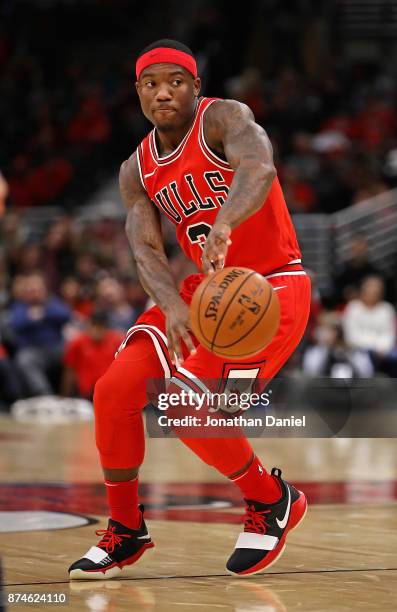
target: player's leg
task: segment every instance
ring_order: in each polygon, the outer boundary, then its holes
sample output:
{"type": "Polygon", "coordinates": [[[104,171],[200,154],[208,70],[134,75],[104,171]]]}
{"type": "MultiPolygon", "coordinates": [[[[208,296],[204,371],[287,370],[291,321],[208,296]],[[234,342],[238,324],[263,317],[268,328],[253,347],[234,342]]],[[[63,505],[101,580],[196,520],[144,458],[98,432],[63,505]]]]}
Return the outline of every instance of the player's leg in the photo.
{"type": "MultiPolygon", "coordinates": [[[[239,537],[235,551],[228,562],[227,567],[231,572],[240,575],[253,574],[271,565],[282,553],[287,533],[301,521],[306,511],[305,495],[281,479],[281,470],[274,470],[269,474],[260,461],[254,454],[248,441],[243,437],[224,438],[220,437],[215,439],[185,437],[180,429],[178,435],[182,441],[207,463],[212,465],[231,480],[240,490],[247,504],[244,531],[239,537]]],[[[255,356],[256,376],[269,381],[282,367],[294,351],[304,332],[309,314],[310,302],[310,281],[306,275],[273,278],[271,282],[278,292],[281,309],[281,317],[279,329],[270,345],[260,354],[255,356]]],[[[200,347],[195,356],[189,356],[183,365],[183,371],[174,376],[173,381],[178,385],[178,377],[181,384],[189,385],[189,376],[192,380],[192,387],[198,392],[193,379],[205,380],[222,376],[224,363],[200,347]]],[[[247,361],[240,365],[247,368],[247,361]]],[[[240,364],[235,364],[237,370],[240,364]]]]}
{"type": "MultiPolygon", "coordinates": [[[[238,537],[234,550],[227,563],[227,569],[232,573],[239,576],[252,575],[270,567],[283,553],[287,534],[303,520],[307,509],[307,501],[304,494],[281,478],[281,470],[274,468],[271,473],[281,488],[281,497],[272,504],[265,504],[254,497],[245,499],[246,507],[244,530],[238,537]]],[[[295,350],[301,339],[305,330],[310,310],[310,280],[306,275],[273,277],[270,281],[277,290],[281,308],[281,317],[279,329],[273,341],[264,351],[266,363],[263,374],[265,380],[270,380],[280,370],[295,350]]]]}
{"type": "Polygon", "coordinates": [[[98,579],[111,578],[120,574],[122,567],[134,563],[146,549],[153,546],[143,518],[143,506],[138,505],[138,472],[144,457],[144,430],[142,416],[142,411],[147,402],[146,381],[151,378],[162,378],[164,374],[164,362],[166,350],[162,331],[150,325],[137,325],[132,330],[117,356],[105,374],[97,383],[94,396],[96,440],[101,463],[104,473],[110,516],[108,528],[97,532],[103,539],[89,550],[84,557],[75,562],[69,569],[71,579],[98,579]]]}
{"type": "Polygon", "coordinates": [[[96,442],[102,467],[104,474],[108,501],[111,513],[111,518],[130,528],[135,528],[139,522],[139,514],[137,500],[138,472],[144,458],[145,444],[142,410],[147,403],[146,382],[148,378],[163,376],[163,370],[157,356],[155,348],[150,338],[143,332],[138,332],[118,355],[105,374],[96,384],[94,395],[95,423],[96,442]]]}

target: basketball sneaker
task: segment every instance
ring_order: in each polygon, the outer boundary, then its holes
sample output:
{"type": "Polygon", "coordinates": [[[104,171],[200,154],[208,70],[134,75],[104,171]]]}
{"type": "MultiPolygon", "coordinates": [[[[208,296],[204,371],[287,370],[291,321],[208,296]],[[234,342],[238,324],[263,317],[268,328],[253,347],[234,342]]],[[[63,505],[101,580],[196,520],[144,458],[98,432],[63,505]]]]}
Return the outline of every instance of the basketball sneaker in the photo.
{"type": "Polygon", "coordinates": [[[123,567],[135,563],[147,549],[154,547],[143,517],[144,508],[141,503],[138,508],[141,512],[141,522],[138,530],[130,529],[116,521],[109,519],[108,528],[104,530],[96,530],[96,536],[103,536],[98,544],[90,548],[84,556],[69,567],[69,573],[70,579],[97,579],[101,580],[115,577],[120,575],[123,567]]]}
{"type": "Polygon", "coordinates": [[[271,504],[245,499],[246,505],[244,520],[244,532],[240,533],[233,553],[229,559],[226,566],[228,571],[235,575],[242,576],[255,574],[270,567],[281,555],[284,550],[287,533],[296,527],[306,515],[307,505],[305,494],[286,482],[281,477],[281,470],[273,468],[270,474],[278,480],[282,493],[280,500],[271,504]]]}

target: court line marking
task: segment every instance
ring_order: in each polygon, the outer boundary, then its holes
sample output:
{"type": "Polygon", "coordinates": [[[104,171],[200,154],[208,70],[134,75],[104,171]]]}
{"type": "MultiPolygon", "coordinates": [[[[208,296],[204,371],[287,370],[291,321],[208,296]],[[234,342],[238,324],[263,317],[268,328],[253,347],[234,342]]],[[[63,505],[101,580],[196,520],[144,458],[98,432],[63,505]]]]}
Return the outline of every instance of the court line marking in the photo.
{"type": "MultiPolygon", "coordinates": [[[[367,568],[353,569],[355,568],[342,569],[297,571],[275,572],[264,572],[260,574],[256,574],[256,576],[276,576],[291,575],[329,573],[345,573],[397,571],[397,567],[393,568],[367,568]]],[[[126,581],[167,580],[170,579],[185,579],[220,578],[235,578],[235,576],[228,573],[223,574],[207,575],[158,576],[146,577],[117,577],[117,580],[126,581]]],[[[66,580],[64,581],[36,582],[12,583],[3,583],[2,587],[32,586],[43,585],[68,584],[72,581],[66,580]]],[[[75,580],[72,582],[80,582],[87,583],[87,580],[75,580]]],[[[98,583],[93,579],[92,584],[98,583]]]]}

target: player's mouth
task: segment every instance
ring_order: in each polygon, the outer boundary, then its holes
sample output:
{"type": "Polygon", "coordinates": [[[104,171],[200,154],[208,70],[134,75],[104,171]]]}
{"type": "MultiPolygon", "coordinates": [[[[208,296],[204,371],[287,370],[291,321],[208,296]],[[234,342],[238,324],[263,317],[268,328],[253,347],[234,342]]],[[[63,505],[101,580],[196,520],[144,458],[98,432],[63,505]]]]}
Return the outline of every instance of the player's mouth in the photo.
{"type": "Polygon", "coordinates": [[[153,110],[157,113],[165,114],[165,115],[174,113],[177,111],[173,108],[169,107],[159,107],[153,110]]]}

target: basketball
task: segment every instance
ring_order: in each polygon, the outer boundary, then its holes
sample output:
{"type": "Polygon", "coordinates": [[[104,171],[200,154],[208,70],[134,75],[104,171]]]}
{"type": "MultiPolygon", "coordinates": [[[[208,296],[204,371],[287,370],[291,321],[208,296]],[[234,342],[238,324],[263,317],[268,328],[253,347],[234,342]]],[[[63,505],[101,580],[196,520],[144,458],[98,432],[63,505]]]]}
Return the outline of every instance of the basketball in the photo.
{"type": "Polygon", "coordinates": [[[221,357],[231,359],[247,358],[260,352],[269,344],[276,332],[279,325],[280,315],[280,308],[278,298],[270,283],[260,274],[248,268],[232,267],[227,267],[205,278],[195,291],[191,302],[190,311],[192,330],[199,342],[206,348],[221,357]]]}

